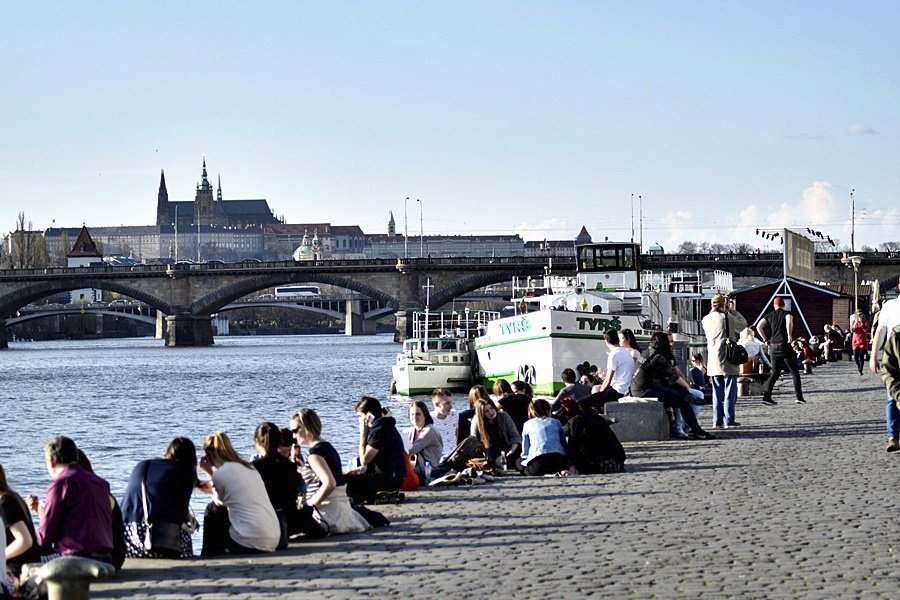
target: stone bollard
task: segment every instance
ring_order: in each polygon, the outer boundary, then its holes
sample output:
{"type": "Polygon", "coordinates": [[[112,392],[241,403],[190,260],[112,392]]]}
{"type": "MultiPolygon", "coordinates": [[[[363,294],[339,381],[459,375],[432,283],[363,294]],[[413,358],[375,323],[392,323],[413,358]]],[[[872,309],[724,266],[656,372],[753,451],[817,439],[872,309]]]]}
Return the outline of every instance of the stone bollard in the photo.
{"type": "Polygon", "coordinates": [[[109,564],[85,558],[70,556],[64,556],[46,563],[38,571],[38,575],[47,586],[48,600],[87,600],[90,596],[90,582],[96,579],[105,579],[115,574],[115,567],[109,564]]]}

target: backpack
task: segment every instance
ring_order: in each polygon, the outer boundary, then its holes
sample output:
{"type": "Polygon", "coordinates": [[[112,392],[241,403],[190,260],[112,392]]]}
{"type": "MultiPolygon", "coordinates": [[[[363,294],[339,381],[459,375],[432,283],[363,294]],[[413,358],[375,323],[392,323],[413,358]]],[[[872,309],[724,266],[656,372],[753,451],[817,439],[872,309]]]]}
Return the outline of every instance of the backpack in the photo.
{"type": "Polygon", "coordinates": [[[469,460],[477,458],[485,458],[485,447],[481,440],[473,436],[469,436],[462,440],[448,457],[442,462],[441,467],[460,471],[466,467],[469,460]]]}

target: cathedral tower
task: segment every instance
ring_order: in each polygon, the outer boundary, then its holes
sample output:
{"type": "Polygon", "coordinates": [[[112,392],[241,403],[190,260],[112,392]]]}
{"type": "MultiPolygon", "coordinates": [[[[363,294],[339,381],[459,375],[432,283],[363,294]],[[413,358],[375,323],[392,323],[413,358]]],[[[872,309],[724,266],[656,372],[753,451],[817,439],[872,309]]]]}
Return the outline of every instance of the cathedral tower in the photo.
{"type": "Polygon", "coordinates": [[[157,212],[156,222],[157,226],[166,226],[170,225],[168,213],[168,195],[163,170],[161,170],[161,177],[159,186],[157,212]]]}

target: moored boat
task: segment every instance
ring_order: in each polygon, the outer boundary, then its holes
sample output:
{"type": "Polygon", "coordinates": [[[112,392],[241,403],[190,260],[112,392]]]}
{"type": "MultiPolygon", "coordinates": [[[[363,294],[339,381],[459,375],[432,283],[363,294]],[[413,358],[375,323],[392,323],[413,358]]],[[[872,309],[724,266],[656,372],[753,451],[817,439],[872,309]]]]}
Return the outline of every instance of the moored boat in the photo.
{"type": "Polygon", "coordinates": [[[475,336],[485,333],[487,322],[499,318],[499,313],[490,311],[467,311],[433,311],[417,312],[413,314],[413,336],[404,341],[403,350],[397,356],[392,369],[393,378],[392,393],[408,396],[429,393],[437,387],[452,390],[468,390],[474,381],[473,364],[474,353],[469,345],[475,336]]]}
{"type": "Polygon", "coordinates": [[[601,243],[576,246],[578,273],[573,276],[548,275],[541,279],[513,280],[515,315],[488,322],[485,333],[473,341],[481,382],[488,386],[499,378],[523,380],[531,384],[537,395],[555,395],[563,386],[560,375],[565,368],[583,371],[605,366],[607,351],[603,336],[607,330],[632,329],[639,341],[647,340],[654,331],[667,330],[691,347],[705,345],[700,320],[709,308],[709,299],[714,293],[731,291],[731,274],[719,271],[706,275],[699,273],[666,273],[640,272],[638,245],[629,243],[601,243]]]}

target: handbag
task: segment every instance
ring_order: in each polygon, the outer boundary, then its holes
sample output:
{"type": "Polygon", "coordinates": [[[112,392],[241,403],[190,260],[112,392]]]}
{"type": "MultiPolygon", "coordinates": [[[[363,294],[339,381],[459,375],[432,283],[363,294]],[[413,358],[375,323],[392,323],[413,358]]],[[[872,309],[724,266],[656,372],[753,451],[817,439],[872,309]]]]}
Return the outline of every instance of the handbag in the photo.
{"type": "Polygon", "coordinates": [[[181,554],[182,548],[181,538],[182,528],[181,524],[165,522],[151,523],[149,519],[149,513],[146,486],[146,467],[141,482],[142,489],[143,521],[146,528],[145,535],[143,542],[146,549],[153,552],[173,553],[177,555],[181,554]]]}
{"type": "Polygon", "coordinates": [[[725,339],[723,343],[725,347],[725,358],[727,362],[733,365],[742,365],[748,361],[749,355],[744,347],[731,340],[730,335],[728,314],[724,313],[725,327],[725,339]]]}

